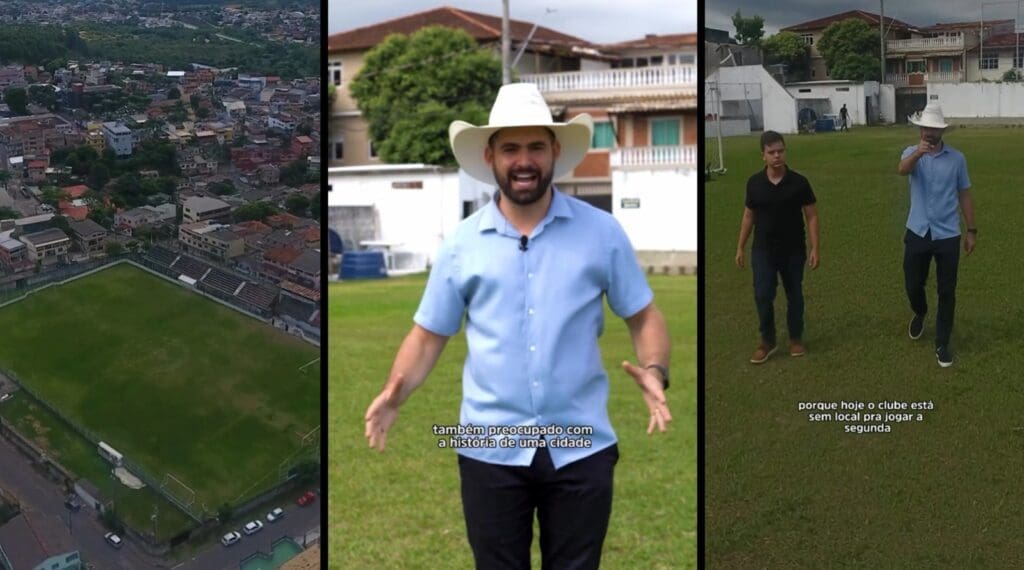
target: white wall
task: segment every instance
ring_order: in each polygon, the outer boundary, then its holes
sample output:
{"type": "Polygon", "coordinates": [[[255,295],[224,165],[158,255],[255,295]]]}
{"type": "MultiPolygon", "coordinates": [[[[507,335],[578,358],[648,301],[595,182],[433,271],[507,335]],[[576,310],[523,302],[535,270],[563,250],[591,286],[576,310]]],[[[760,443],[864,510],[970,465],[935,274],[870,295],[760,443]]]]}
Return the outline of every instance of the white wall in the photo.
{"type": "Polygon", "coordinates": [[[612,169],[612,213],[624,228],[634,248],[639,251],[668,251],[697,252],[698,233],[697,228],[697,191],[699,171],[691,169],[630,170],[612,169]],[[622,209],[622,198],[640,199],[640,207],[635,209],[622,209]]]}
{"type": "Polygon", "coordinates": [[[380,240],[401,244],[396,250],[418,253],[432,260],[444,238],[450,234],[461,220],[462,210],[458,171],[428,166],[401,171],[380,170],[364,167],[355,172],[345,168],[329,168],[328,179],[331,189],[328,193],[328,207],[345,206],[374,206],[380,222],[380,240]],[[422,189],[392,189],[392,182],[418,182],[422,182],[422,189]]]}
{"type": "MultiPolygon", "coordinates": [[[[721,133],[722,137],[748,135],[751,133],[750,124],[748,120],[741,120],[732,119],[728,120],[723,120],[721,126],[721,133]]],[[[712,120],[705,120],[705,138],[716,138],[718,135],[718,121],[712,120]]]]}
{"type": "Polygon", "coordinates": [[[759,64],[748,66],[722,67],[707,78],[707,82],[717,82],[720,86],[723,102],[735,98],[730,85],[755,84],[760,84],[761,97],[763,108],[764,128],[782,133],[796,133],[798,129],[796,100],[759,64]]]}
{"type": "Polygon", "coordinates": [[[786,90],[796,99],[797,109],[801,108],[800,99],[828,99],[832,107],[831,113],[838,116],[841,108],[845,103],[852,125],[867,125],[866,111],[864,101],[864,86],[860,84],[832,84],[816,85],[796,83],[786,86],[786,90]],[[837,89],[848,89],[848,91],[841,91],[837,89]]]}
{"type": "Polygon", "coordinates": [[[944,116],[956,118],[996,118],[1000,117],[1013,118],[1024,117],[1024,85],[1008,83],[928,83],[927,90],[929,103],[938,103],[942,108],[944,116]]]}

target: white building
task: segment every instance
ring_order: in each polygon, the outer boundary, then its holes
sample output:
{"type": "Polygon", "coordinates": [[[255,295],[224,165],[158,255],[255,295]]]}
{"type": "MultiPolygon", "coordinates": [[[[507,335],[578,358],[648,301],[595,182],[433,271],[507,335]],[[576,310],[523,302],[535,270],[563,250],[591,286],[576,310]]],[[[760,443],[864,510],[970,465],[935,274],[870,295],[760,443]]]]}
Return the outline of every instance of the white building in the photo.
{"type": "Polygon", "coordinates": [[[112,149],[117,156],[130,156],[134,150],[132,146],[133,140],[131,130],[122,124],[114,122],[103,122],[103,133],[107,148],[112,149]]]}
{"type": "Polygon", "coordinates": [[[210,220],[226,220],[230,213],[231,207],[228,203],[214,198],[193,196],[186,199],[183,203],[183,223],[193,223],[210,220]]]}

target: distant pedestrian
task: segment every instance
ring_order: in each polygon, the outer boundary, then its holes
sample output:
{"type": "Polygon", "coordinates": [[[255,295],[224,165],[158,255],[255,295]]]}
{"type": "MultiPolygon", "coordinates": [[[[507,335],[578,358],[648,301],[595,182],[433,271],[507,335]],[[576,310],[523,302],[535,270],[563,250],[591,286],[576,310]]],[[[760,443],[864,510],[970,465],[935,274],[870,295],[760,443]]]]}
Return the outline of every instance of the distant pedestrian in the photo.
{"type": "Polygon", "coordinates": [[[840,111],[841,127],[841,131],[848,131],[848,124],[849,116],[846,104],[843,105],[840,111]]]}
{"type": "Polygon", "coordinates": [[[804,301],[802,291],[804,263],[815,269],[819,263],[819,225],[815,196],[807,179],[786,166],[784,138],[778,132],[766,131],[761,135],[761,147],[765,168],[749,178],[735,261],[738,267],[744,268],[745,245],[753,230],[754,238],[751,254],[755,301],[757,308],[761,340],[750,360],[754,364],[764,363],[777,349],[774,309],[774,301],[780,276],[787,298],[787,319],[791,356],[800,357],[806,353],[802,338],[804,322],[804,301]],[[810,251],[808,256],[805,241],[805,220],[810,236],[810,251]]]}

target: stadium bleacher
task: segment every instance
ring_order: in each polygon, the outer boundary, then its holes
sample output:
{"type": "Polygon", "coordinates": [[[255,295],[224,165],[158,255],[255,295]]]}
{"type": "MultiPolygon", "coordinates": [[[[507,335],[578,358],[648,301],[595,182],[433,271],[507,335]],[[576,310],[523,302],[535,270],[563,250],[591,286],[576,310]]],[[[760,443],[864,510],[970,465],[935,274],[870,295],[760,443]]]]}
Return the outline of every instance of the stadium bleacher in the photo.
{"type": "Polygon", "coordinates": [[[203,278],[206,273],[212,268],[205,263],[199,261],[185,255],[180,255],[171,267],[184,275],[198,281],[203,278]]]}
{"type": "Polygon", "coordinates": [[[224,271],[213,267],[201,282],[208,286],[228,295],[234,296],[236,292],[245,281],[241,278],[224,271]]]}
{"type": "Polygon", "coordinates": [[[277,293],[266,288],[250,282],[247,282],[238,293],[236,297],[245,302],[265,311],[272,311],[277,293]]]}

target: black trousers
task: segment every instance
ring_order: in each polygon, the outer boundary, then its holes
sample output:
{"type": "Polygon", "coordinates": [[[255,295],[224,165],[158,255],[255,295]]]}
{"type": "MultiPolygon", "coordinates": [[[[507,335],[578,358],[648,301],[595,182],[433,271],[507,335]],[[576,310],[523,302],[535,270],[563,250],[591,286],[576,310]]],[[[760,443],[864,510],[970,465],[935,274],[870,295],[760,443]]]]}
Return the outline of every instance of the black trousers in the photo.
{"type": "Polygon", "coordinates": [[[529,569],[535,510],[539,523],[543,570],[578,570],[599,568],[602,547],[611,514],[613,471],[619,456],[616,444],[588,457],[555,470],[547,449],[537,449],[532,465],[525,467],[496,465],[458,456],[464,514],[470,543],[478,570],[529,569]]]}
{"type": "Polygon", "coordinates": [[[923,237],[918,236],[908,229],[905,235],[904,267],[905,287],[911,308],[915,314],[925,316],[928,310],[925,288],[931,262],[934,257],[936,268],[937,290],[938,303],[937,312],[935,346],[947,346],[950,340],[953,324],[955,304],[955,296],[960,250],[960,237],[935,240],[931,239],[930,231],[923,237]]]}
{"type": "Polygon", "coordinates": [[[774,303],[779,279],[781,279],[787,298],[787,322],[789,338],[793,340],[801,340],[804,326],[804,300],[802,292],[802,284],[806,253],[802,251],[786,254],[772,253],[767,250],[754,248],[751,253],[751,262],[754,280],[754,294],[759,320],[759,328],[762,341],[773,347],[776,343],[776,330],[774,310],[774,303]]]}

